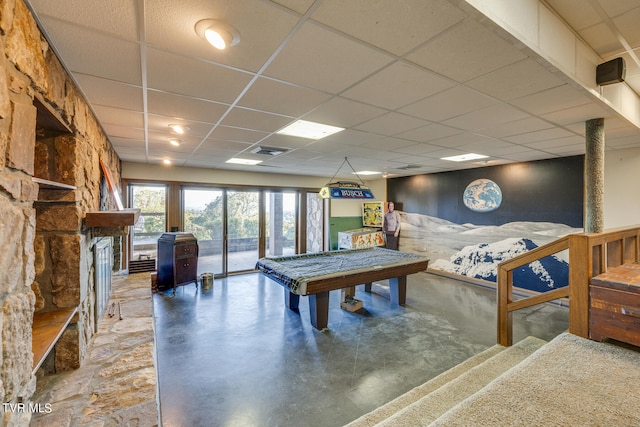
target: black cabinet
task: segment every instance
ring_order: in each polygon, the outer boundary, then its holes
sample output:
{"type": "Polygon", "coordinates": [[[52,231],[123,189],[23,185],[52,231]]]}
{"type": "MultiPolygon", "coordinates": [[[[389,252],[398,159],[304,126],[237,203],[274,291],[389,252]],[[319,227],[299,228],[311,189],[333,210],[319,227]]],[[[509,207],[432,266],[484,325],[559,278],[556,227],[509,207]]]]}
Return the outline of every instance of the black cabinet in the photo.
{"type": "Polygon", "coordinates": [[[164,233],[158,240],[158,259],[157,286],[158,290],[174,289],[178,286],[195,283],[197,287],[197,274],[198,246],[196,238],[191,233],[181,232],[164,233]]]}

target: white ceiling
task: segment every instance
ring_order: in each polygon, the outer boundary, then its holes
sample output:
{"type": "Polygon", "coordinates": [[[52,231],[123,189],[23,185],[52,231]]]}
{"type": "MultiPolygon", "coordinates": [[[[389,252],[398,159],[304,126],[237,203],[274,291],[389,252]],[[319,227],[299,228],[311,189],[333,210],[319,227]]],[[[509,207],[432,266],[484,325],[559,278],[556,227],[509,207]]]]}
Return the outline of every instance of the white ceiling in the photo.
{"type": "MultiPolygon", "coordinates": [[[[584,154],[584,121],[605,116],[607,150],[640,147],[640,132],[557,71],[545,66],[516,40],[511,40],[459,0],[230,0],[28,0],[47,38],[78,85],[123,161],[159,164],[165,158],[180,166],[325,176],[332,177],[346,157],[356,170],[372,170],[400,176],[584,154]],[[235,27],[241,35],[241,42],[225,51],[216,51],[195,33],[195,23],[206,18],[222,20],[235,27]],[[274,134],[298,118],[344,127],[345,131],[317,141],[274,134]],[[488,162],[451,163],[439,158],[471,152],[489,155],[488,162]],[[169,144],[171,122],[191,127],[179,148],[169,144]],[[258,146],[283,147],[289,151],[276,157],[250,153],[258,146]],[[232,156],[265,160],[258,166],[241,166],[224,163],[232,156]]],[[[640,94],[640,74],[637,57],[640,44],[640,0],[546,0],[546,4],[604,61],[622,55],[627,61],[626,83],[640,94]]],[[[351,168],[343,165],[337,177],[350,176],[351,168]]]]}

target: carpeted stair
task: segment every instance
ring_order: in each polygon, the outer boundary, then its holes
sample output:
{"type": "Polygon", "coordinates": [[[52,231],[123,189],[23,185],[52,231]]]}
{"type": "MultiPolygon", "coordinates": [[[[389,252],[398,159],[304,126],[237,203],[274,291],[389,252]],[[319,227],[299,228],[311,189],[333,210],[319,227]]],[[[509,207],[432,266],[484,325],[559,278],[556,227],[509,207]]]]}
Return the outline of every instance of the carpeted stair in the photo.
{"type": "Polygon", "coordinates": [[[439,417],[454,405],[481,389],[504,372],[523,360],[546,342],[531,336],[511,347],[496,345],[458,365],[382,406],[350,423],[347,427],[396,426],[408,426],[425,425],[439,417]]]}
{"type": "Polygon", "coordinates": [[[393,426],[478,426],[483,427],[547,425],[562,426],[588,425],[593,426],[615,425],[634,426],[640,425],[640,348],[597,342],[564,333],[547,343],[532,336],[509,348],[496,346],[443,374],[350,423],[348,427],[393,426]]]}

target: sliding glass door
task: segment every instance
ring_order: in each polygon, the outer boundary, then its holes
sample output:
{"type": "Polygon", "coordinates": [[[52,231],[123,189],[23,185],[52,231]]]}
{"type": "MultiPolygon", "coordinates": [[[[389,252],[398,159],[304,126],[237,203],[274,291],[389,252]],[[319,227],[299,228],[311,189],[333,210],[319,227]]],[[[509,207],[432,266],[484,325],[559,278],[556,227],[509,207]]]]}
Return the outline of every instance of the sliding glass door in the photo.
{"type": "Polygon", "coordinates": [[[183,231],[192,233],[198,241],[199,252],[198,265],[198,274],[205,273],[213,273],[217,275],[225,274],[224,265],[224,226],[225,222],[224,207],[224,190],[207,188],[183,188],[182,194],[183,200],[183,231]]]}
{"type": "Polygon", "coordinates": [[[137,222],[131,230],[131,246],[130,267],[134,267],[144,261],[149,261],[157,259],[157,243],[158,239],[166,230],[166,185],[130,185],[130,207],[140,209],[140,215],[137,222]]]}
{"type": "Polygon", "coordinates": [[[265,189],[244,189],[170,183],[128,184],[130,206],[141,210],[140,219],[131,232],[130,266],[143,265],[136,260],[149,261],[149,272],[155,269],[158,238],[167,231],[181,231],[192,233],[197,240],[199,249],[198,274],[213,273],[219,277],[234,273],[254,271],[257,260],[265,256],[286,256],[306,251],[313,252],[323,250],[323,204],[316,193],[303,192],[303,201],[299,191],[277,191],[265,189]],[[307,239],[301,239],[299,233],[307,235],[307,239]]]}
{"type": "Polygon", "coordinates": [[[291,255],[296,253],[296,243],[297,229],[296,225],[297,211],[297,203],[298,197],[297,192],[274,192],[266,191],[265,196],[265,252],[266,256],[276,256],[291,255]]]}
{"type": "Polygon", "coordinates": [[[254,270],[256,262],[259,258],[260,224],[260,191],[227,190],[227,271],[230,273],[250,270],[254,270]]]}

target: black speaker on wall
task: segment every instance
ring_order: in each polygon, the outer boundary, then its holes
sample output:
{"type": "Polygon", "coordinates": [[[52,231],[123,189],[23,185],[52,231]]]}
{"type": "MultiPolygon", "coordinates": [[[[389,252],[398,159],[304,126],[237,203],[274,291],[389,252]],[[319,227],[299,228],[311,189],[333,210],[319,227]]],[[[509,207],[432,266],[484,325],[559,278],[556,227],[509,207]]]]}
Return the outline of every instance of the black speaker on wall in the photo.
{"type": "Polygon", "coordinates": [[[596,69],[596,81],[598,85],[606,85],[623,82],[625,78],[626,69],[624,59],[620,57],[598,65],[596,69]]]}

